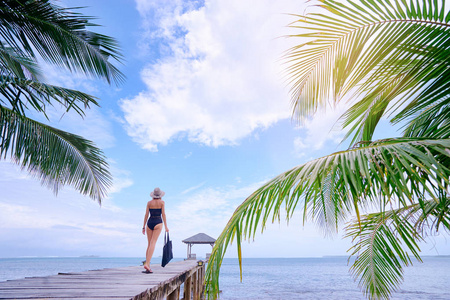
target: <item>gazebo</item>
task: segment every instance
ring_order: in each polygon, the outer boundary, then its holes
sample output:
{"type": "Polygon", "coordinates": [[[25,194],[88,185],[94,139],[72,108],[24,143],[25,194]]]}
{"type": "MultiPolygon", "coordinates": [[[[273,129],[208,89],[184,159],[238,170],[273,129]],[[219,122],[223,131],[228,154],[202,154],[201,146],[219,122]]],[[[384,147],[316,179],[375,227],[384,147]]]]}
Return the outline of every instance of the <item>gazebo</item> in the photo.
{"type": "MultiPolygon", "coordinates": [[[[204,233],[199,233],[195,235],[186,239],[182,240],[182,242],[187,244],[187,259],[196,259],[196,255],[191,253],[192,246],[195,244],[209,244],[213,247],[216,240],[213,238],[209,236],[204,233]]],[[[209,257],[205,258],[208,259],[208,258],[209,257]]]]}

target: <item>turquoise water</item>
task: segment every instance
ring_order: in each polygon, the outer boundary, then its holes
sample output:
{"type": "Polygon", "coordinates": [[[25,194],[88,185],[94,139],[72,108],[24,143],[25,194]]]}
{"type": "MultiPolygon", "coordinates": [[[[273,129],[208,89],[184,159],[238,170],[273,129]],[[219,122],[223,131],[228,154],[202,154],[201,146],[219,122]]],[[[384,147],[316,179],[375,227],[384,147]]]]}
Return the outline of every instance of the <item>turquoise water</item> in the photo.
{"type": "MultiPolygon", "coordinates": [[[[239,269],[237,259],[225,259],[221,270],[220,287],[222,291],[220,298],[224,300],[245,299],[258,299],[262,300],[277,299],[365,299],[349,273],[346,257],[330,257],[328,258],[270,258],[264,259],[258,258],[244,259],[243,272],[243,282],[239,283],[239,269]]],[[[113,258],[81,257],[79,258],[6,258],[0,259],[0,281],[36,276],[44,276],[67,272],[76,272],[97,269],[141,265],[142,258],[113,258]]],[[[393,295],[392,299],[409,299],[446,300],[450,299],[450,256],[441,256],[439,257],[424,257],[424,262],[405,269],[405,281],[400,290],[393,295]]],[[[160,258],[155,258],[151,263],[160,263],[160,258]]]]}
{"type": "MultiPolygon", "coordinates": [[[[225,260],[221,272],[220,287],[222,291],[221,299],[268,299],[333,299],[337,300],[344,299],[366,299],[350,275],[346,257],[332,257],[326,258],[254,259],[243,259],[243,282],[239,284],[239,272],[237,260],[225,260]]],[[[423,257],[424,264],[416,263],[413,267],[405,268],[405,281],[400,290],[393,295],[392,299],[436,300],[450,300],[450,256],[445,257],[423,257]]]]}
{"type": "MultiPolygon", "coordinates": [[[[114,268],[141,265],[144,258],[132,258],[128,257],[122,258],[85,257],[46,257],[40,258],[29,257],[25,258],[0,258],[0,281],[30,277],[55,275],[59,273],[74,272],[78,272],[108,268],[114,268]]],[[[152,258],[152,264],[161,264],[161,258],[152,258]]],[[[176,259],[176,258],[171,261],[178,261],[183,259],[176,259]]]]}

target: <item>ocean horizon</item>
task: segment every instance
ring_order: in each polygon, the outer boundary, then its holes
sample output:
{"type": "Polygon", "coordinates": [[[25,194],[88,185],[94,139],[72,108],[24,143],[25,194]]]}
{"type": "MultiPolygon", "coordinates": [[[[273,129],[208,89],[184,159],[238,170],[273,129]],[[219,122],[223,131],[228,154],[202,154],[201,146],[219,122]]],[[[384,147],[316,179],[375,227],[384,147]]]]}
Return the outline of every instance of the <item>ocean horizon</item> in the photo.
{"type": "MultiPolygon", "coordinates": [[[[220,280],[220,299],[228,300],[247,299],[336,299],[366,299],[356,283],[350,275],[347,263],[348,256],[323,256],[325,257],[291,258],[243,258],[243,282],[239,282],[239,267],[237,258],[225,258],[222,265],[220,280]]],[[[90,255],[78,257],[34,257],[0,258],[0,281],[54,275],[61,273],[124,267],[142,264],[143,257],[102,257],[90,255]]],[[[398,291],[393,294],[392,299],[401,299],[446,300],[450,299],[450,255],[441,256],[423,256],[423,263],[415,262],[412,267],[405,268],[404,276],[405,280],[398,291]]],[[[151,264],[159,264],[162,258],[154,257],[151,264]]],[[[175,262],[185,258],[174,258],[175,262]]]]}

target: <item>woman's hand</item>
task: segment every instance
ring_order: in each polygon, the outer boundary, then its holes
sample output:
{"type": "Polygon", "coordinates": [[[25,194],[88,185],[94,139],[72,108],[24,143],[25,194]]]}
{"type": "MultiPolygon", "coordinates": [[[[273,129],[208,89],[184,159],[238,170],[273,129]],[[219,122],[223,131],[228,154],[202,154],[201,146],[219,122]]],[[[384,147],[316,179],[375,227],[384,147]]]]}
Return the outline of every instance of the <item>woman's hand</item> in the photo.
{"type": "Polygon", "coordinates": [[[167,228],[164,229],[166,230],[164,231],[169,232],[169,229],[167,228]]]}
{"type": "Polygon", "coordinates": [[[143,227],[142,230],[142,234],[145,235],[145,227],[143,227]]]}

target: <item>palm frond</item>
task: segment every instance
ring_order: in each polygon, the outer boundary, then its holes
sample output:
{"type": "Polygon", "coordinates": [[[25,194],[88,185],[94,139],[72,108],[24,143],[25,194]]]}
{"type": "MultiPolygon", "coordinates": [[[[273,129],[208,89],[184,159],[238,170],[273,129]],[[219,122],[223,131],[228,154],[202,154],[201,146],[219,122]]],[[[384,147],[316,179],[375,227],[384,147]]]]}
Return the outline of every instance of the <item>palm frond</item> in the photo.
{"type": "Polygon", "coordinates": [[[337,230],[340,222],[353,213],[360,219],[360,212],[375,207],[384,209],[393,201],[404,206],[423,202],[427,194],[437,199],[442,187],[448,184],[450,172],[448,161],[450,154],[446,150],[450,145],[450,140],[431,140],[414,138],[416,139],[392,139],[379,141],[352,149],[335,153],[298,166],[272,179],[246,199],[236,210],[223,231],[217,240],[210,258],[206,274],[208,285],[207,290],[211,298],[217,295],[219,269],[227,247],[236,237],[238,252],[241,247],[240,241],[244,239],[253,239],[258,229],[263,231],[268,221],[272,222],[281,221],[282,214],[288,222],[299,205],[304,219],[310,218],[328,231],[337,230]]]}
{"type": "MultiPolygon", "coordinates": [[[[413,96],[420,100],[423,96],[428,94],[430,82],[440,83],[447,78],[448,63],[448,54],[450,39],[449,13],[446,14],[444,1],[415,2],[380,0],[355,2],[351,1],[340,2],[329,0],[320,0],[321,5],[329,14],[312,13],[301,17],[290,26],[300,30],[304,32],[291,36],[308,40],[293,48],[286,54],[287,74],[290,78],[292,101],[294,114],[301,122],[320,108],[325,108],[329,102],[339,101],[346,94],[352,99],[363,95],[363,104],[352,108],[344,118],[347,126],[357,120],[359,125],[353,127],[356,136],[355,141],[371,137],[380,117],[391,102],[390,107],[399,108],[413,96]]],[[[440,92],[432,95],[436,100],[448,93],[448,88],[441,87],[440,92]]]]}
{"type": "Polygon", "coordinates": [[[89,105],[99,105],[95,98],[88,94],[79,91],[43,83],[37,80],[27,79],[17,77],[0,75],[0,95],[4,96],[0,99],[0,103],[9,104],[9,107],[15,112],[24,115],[26,110],[33,109],[45,115],[46,107],[53,106],[57,103],[61,105],[68,111],[74,109],[80,116],[84,116],[84,110],[91,107],[89,105]]]}
{"type": "Polygon", "coordinates": [[[7,47],[0,43],[0,74],[5,76],[9,75],[13,77],[24,78],[29,78],[34,79],[40,77],[40,71],[38,67],[36,62],[32,59],[25,56],[19,55],[20,51],[11,47],[7,47]]]}
{"type": "Polygon", "coordinates": [[[446,193],[442,192],[437,200],[430,201],[426,201],[421,207],[421,213],[418,217],[418,221],[414,224],[419,233],[424,236],[433,235],[438,232],[442,227],[445,231],[450,232],[450,199],[446,193]]]}
{"type": "Polygon", "coordinates": [[[450,94],[450,63],[447,61],[450,54],[450,34],[449,34],[445,47],[437,49],[433,55],[426,54],[431,57],[429,65],[429,75],[425,77],[423,81],[427,82],[426,86],[420,91],[416,97],[410,97],[409,103],[391,121],[398,123],[407,120],[404,132],[405,136],[423,136],[447,138],[450,134],[448,127],[448,110],[450,94]]]}
{"type": "Polygon", "coordinates": [[[419,105],[422,107],[412,107],[409,113],[413,114],[404,129],[404,135],[410,137],[424,136],[434,138],[448,138],[450,135],[450,106],[449,97],[445,97],[439,101],[429,101],[429,106],[419,105]]]}
{"type": "Polygon", "coordinates": [[[352,238],[354,243],[351,249],[351,256],[357,256],[351,268],[352,274],[362,288],[365,295],[372,299],[389,299],[393,291],[397,290],[399,286],[403,281],[403,267],[412,265],[411,254],[421,263],[419,242],[423,242],[428,234],[436,234],[442,224],[448,231],[450,216],[450,200],[447,195],[441,193],[440,199],[427,200],[421,204],[415,204],[388,211],[369,214],[362,217],[360,222],[354,221],[346,227],[346,237],[352,238]]]}
{"type": "Polygon", "coordinates": [[[354,244],[350,250],[352,255],[358,255],[350,270],[354,278],[359,280],[359,284],[363,290],[364,294],[371,299],[389,299],[392,292],[396,290],[403,281],[403,267],[412,264],[410,256],[405,247],[421,262],[419,254],[420,250],[418,242],[423,241],[423,237],[418,232],[414,224],[421,213],[420,205],[416,204],[396,210],[366,215],[361,218],[360,222],[355,221],[346,228],[347,233],[345,237],[352,237],[354,244]]]}
{"type": "Polygon", "coordinates": [[[107,59],[111,58],[120,62],[122,58],[117,41],[110,37],[86,30],[87,28],[96,25],[90,22],[92,18],[73,12],[74,8],[63,8],[46,1],[6,0],[1,0],[0,5],[0,36],[5,44],[16,49],[22,49],[22,53],[35,57],[35,50],[47,61],[72,70],[106,79],[109,83],[114,80],[117,84],[124,80],[124,75],[107,59]]]}
{"type": "Polygon", "coordinates": [[[0,106],[0,160],[9,157],[32,175],[40,179],[42,184],[47,186],[56,193],[65,185],[70,185],[81,193],[90,197],[100,203],[106,194],[107,189],[111,184],[111,176],[108,170],[108,165],[102,152],[91,142],[79,136],[48,126],[25,117],[7,108],[0,106]]]}
{"type": "MultiPolygon", "coordinates": [[[[362,140],[371,140],[377,123],[381,116],[385,113],[390,116],[392,123],[406,122],[405,136],[436,137],[432,131],[411,131],[411,127],[417,129],[417,122],[436,117],[438,113],[434,107],[436,103],[444,105],[450,95],[449,70],[450,65],[446,59],[450,53],[450,30],[444,31],[437,29],[435,34],[446,41],[430,51],[426,50],[429,45],[413,45],[418,51],[409,47],[404,47],[404,53],[420,53],[420,57],[413,57],[406,60],[388,61],[393,65],[390,69],[384,65],[377,69],[365,83],[361,84],[362,98],[344,116],[345,121],[344,126],[348,125],[357,120],[356,124],[348,134],[349,136],[356,127],[362,140]],[[363,112],[360,103],[371,103],[371,107],[363,112]]],[[[439,136],[446,138],[444,131],[440,130],[439,136]]],[[[358,133],[353,139],[357,142],[358,133]]]]}

